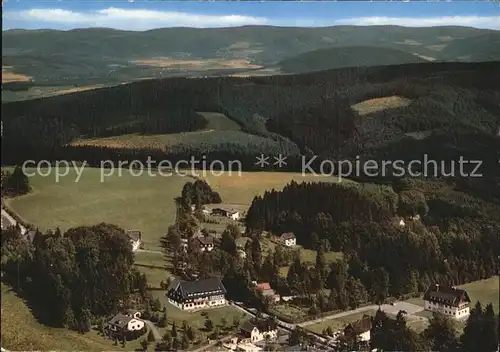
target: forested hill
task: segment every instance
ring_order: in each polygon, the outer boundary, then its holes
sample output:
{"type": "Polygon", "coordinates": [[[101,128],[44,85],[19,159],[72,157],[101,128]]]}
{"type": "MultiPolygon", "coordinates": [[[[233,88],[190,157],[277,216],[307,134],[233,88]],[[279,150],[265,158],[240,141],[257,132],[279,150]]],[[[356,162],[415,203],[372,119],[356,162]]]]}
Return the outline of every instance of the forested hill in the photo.
{"type": "Polygon", "coordinates": [[[337,47],[325,49],[320,49],[301,54],[278,62],[277,65],[283,72],[290,73],[302,73],[306,72],[327,70],[337,68],[359,66],[372,66],[393,65],[409,63],[420,63],[429,61],[416,55],[400,50],[380,47],[360,46],[348,46],[346,47],[337,47]]]}
{"type": "MultiPolygon", "coordinates": [[[[405,160],[426,153],[437,160],[457,158],[462,155],[483,160],[488,171],[499,176],[496,151],[500,150],[498,134],[500,126],[500,82],[491,78],[500,76],[500,62],[470,64],[444,63],[349,68],[298,75],[241,78],[173,79],[151,80],[36,100],[2,104],[3,135],[3,162],[14,162],[27,159],[65,157],[96,160],[112,157],[140,158],[153,153],[158,156],[176,158],[204,154],[209,158],[251,160],[245,167],[253,167],[256,153],[282,153],[293,158],[303,154],[316,154],[326,157],[343,158],[357,156],[384,158],[401,157],[405,160]],[[196,136],[196,147],[190,142],[158,149],[128,146],[115,150],[119,146],[97,142],[131,134],[146,139],[152,135],[169,136],[175,132],[207,132],[196,136]],[[220,113],[233,121],[240,131],[206,130],[207,119],[198,112],[220,113]],[[74,140],[90,140],[94,141],[93,148],[69,146],[74,140]]],[[[290,161],[289,168],[298,166],[290,161]]]]}
{"type": "MultiPolygon", "coordinates": [[[[29,83],[38,87],[51,86],[82,86],[100,84],[108,85],[132,81],[149,77],[165,77],[174,75],[204,76],[252,71],[274,65],[279,61],[318,49],[339,48],[353,46],[372,46],[403,51],[409,55],[418,55],[432,60],[454,62],[471,62],[500,60],[500,55],[496,49],[500,31],[453,26],[421,27],[382,26],[339,26],[312,28],[260,26],[248,26],[229,28],[163,28],[141,32],[99,28],[76,29],[67,31],[55,30],[8,30],[2,32],[2,65],[8,71],[34,81],[29,83]]],[[[381,62],[378,64],[400,64],[405,62],[381,62]]],[[[334,65],[324,68],[339,68],[334,65]]]]}

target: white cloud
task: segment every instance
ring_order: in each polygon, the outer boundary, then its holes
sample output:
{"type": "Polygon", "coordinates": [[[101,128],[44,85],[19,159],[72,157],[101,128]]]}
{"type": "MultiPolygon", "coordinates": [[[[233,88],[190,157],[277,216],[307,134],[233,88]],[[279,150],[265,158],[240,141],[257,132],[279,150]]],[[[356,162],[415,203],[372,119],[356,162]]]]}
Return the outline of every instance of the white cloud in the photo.
{"type": "Polygon", "coordinates": [[[267,18],[238,15],[213,15],[166,11],[160,11],[137,9],[138,10],[114,8],[113,7],[91,12],[77,12],[59,9],[33,9],[15,12],[6,10],[3,14],[4,19],[15,21],[36,22],[42,26],[49,24],[61,25],[71,27],[107,27],[121,29],[144,30],[162,27],[226,27],[247,25],[254,24],[267,24],[267,18]]]}
{"type": "Polygon", "coordinates": [[[352,25],[359,25],[363,26],[372,25],[397,25],[411,27],[447,26],[467,26],[479,28],[500,29],[500,16],[444,16],[442,17],[427,17],[423,18],[413,17],[363,17],[343,19],[336,21],[337,24],[352,25]]]}
{"type": "Polygon", "coordinates": [[[461,26],[468,26],[480,28],[500,29],[500,16],[452,16],[419,18],[415,17],[378,17],[374,16],[327,20],[323,18],[319,21],[311,18],[271,18],[240,15],[218,15],[139,9],[124,9],[112,7],[90,12],[79,12],[60,9],[32,9],[20,11],[4,11],[2,18],[11,24],[33,25],[45,28],[50,27],[65,28],[88,27],[107,27],[119,29],[138,30],[144,30],[163,27],[227,27],[247,25],[258,25],[299,26],[310,27],[336,25],[358,25],[362,26],[375,25],[398,25],[410,27],[421,27],[446,25],[461,26]]]}

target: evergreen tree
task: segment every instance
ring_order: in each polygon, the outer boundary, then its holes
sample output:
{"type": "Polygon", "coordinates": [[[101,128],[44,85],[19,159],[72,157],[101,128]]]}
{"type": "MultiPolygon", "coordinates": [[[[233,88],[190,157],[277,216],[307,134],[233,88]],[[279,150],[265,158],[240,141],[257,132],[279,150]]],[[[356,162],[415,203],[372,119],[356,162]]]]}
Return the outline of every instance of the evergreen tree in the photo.
{"type": "Polygon", "coordinates": [[[147,336],[147,341],[150,342],[154,342],[155,340],[154,334],[152,330],[149,330],[149,332],[147,336]]]}
{"type": "Polygon", "coordinates": [[[479,351],[479,348],[483,346],[482,340],[483,326],[483,311],[481,303],[478,301],[474,307],[470,310],[470,314],[467,321],[464,331],[460,338],[463,351],[468,352],[479,351]]]}
{"type": "Polygon", "coordinates": [[[438,313],[434,313],[430,321],[429,325],[423,333],[424,336],[430,343],[431,348],[433,351],[448,352],[458,351],[459,342],[456,336],[454,322],[447,317],[442,314],[438,313]]]}
{"type": "Polygon", "coordinates": [[[490,302],[486,307],[484,313],[482,327],[482,337],[481,342],[484,347],[484,351],[490,352],[497,351],[499,346],[499,332],[498,319],[494,312],[493,307],[490,302]]]}
{"type": "Polygon", "coordinates": [[[174,321],[172,325],[171,331],[171,335],[174,339],[177,338],[178,334],[175,321],[174,321]]]}

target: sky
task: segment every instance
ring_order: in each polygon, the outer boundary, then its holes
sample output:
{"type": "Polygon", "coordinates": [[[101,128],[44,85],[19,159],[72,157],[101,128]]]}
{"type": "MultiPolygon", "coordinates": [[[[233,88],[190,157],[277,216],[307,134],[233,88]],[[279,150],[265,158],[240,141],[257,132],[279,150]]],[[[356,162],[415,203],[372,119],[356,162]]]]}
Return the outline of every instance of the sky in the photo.
{"type": "Polygon", "coordinates": [[[129,30],[144,30],[167,27],[195,27],[199,28],[256,25],[315,27],[338,25],[400,25],[412,27],[450,25],[469,26],[479,28],[500,29],[500,2],[472,2],[468,1],[426,2],[422,1],[402,2],[373,2],[365,1],[349,2],[303,1],[299,2],[279,1],[233,1],[229,2],[217,1],[204,2],[186,1],[173,1],[117,0],[113,1],[73,0],[3,0],[2,25],[3,30],[16,28],[31,29],[45,28],[67,30],[76,28],[101,27],[129,30]]]}

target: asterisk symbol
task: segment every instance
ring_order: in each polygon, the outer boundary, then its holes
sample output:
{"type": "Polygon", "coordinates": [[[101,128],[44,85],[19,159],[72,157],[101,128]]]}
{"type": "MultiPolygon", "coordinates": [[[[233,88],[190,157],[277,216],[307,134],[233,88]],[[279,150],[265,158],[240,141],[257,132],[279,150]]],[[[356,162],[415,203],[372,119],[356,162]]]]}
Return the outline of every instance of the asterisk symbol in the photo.
{"type": "Polygon", "coordinates": [[[280,167],[286,166],[287,164],[285,160],[287,159],[287,157],[282,155],[283,154],[279,154],[278,157],[274,157],[275,160],[274,165],[278,165],[280,167]]]}
{"type": "Polygon", "coordinates": [[[260,157],[256,157],[257,161],[255,164],[256,165],[260,166],[262,168],[270,164],[269,163],[268,159],[270,158],[263,155],[265,154],[261,154],[260,157]]]}

